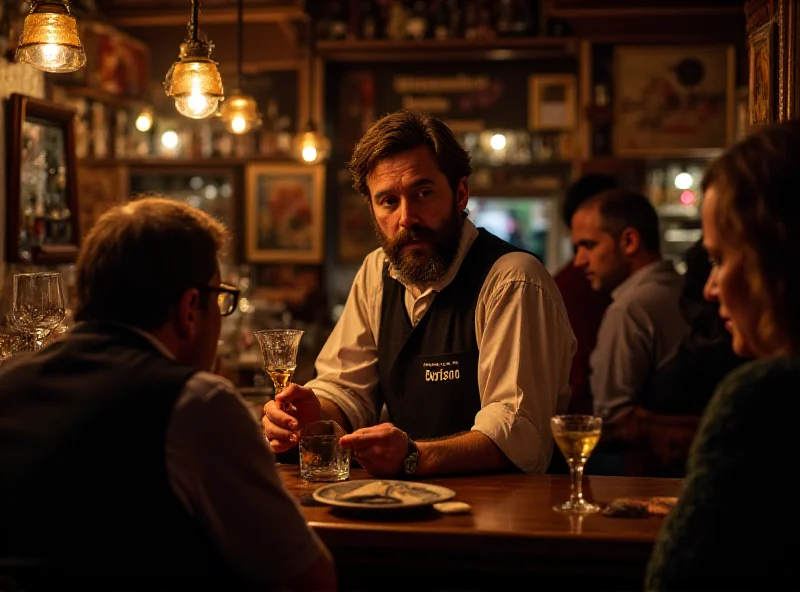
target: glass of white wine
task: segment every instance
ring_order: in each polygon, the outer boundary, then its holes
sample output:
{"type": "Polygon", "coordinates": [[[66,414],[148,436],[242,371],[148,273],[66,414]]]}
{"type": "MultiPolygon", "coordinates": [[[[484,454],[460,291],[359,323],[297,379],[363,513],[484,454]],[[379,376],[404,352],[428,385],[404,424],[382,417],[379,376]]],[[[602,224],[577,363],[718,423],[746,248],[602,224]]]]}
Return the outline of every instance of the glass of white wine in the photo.
{"type": "Polygon", "coordinates": [[[12,291],[12,305],[11,318],[14,326],[35,336],[34,345],[35,350],[42,349],[46,336],[64,320],[66,313],[60,274],[55,272],[19,273],[13,276],[12,291]]]}
{"type": "Polygon", "coordinates": [[[582,494],[582,482],[584,467],[590,455],[600,439],[602,428],[602,418],[588,415],[559,415],[551,418],[551,427],[555,441],[565,458],[570,470],[571,482],[570,499],[562,504],[553,507],[555,511],[577,514],[587,514],[599,511],[600,507],[585,500],[582,494]]]}
{"type": "Polygon", "coordinates": [[[298,349],[304,331],[296,329],[268,329],[254,332],[262,354],[265,372],[269,375],[273,383],[276,395],[282,391],[290,382],[296,369],[296,361],[298,349]]]}

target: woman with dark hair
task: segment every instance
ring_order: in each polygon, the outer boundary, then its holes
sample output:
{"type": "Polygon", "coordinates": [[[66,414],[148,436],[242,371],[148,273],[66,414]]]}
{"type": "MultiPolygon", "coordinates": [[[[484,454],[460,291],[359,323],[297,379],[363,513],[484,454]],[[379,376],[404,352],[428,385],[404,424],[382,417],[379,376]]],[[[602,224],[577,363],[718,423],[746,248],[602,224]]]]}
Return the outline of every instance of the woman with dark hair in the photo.
{"type": "Polygon", "coordinates": [[[737,355],[757,358],[737,368],[724,379],[707,406],[689,458],[683,491],[675,508],[666,519],[649,563],[645,584],[646,590],[791,589],[798,587],[794,560],[800,548],[796,535],[800,521],[792,505],[793,493],[785,491],[799,432],[793,422],[800,411],[800,308],[800,275],[796,272],[800,251],[800,122],[794,121],[761,128],[729,149],[708,170],[703,181],[704,199],[702,210],[704,244],[713,265],[704,292],[707,299],[719,302],[719,314],[732,337],[732,348],[737,355]],[[783,506],[778,504],[783,494],[789,501],[783,506]]]}

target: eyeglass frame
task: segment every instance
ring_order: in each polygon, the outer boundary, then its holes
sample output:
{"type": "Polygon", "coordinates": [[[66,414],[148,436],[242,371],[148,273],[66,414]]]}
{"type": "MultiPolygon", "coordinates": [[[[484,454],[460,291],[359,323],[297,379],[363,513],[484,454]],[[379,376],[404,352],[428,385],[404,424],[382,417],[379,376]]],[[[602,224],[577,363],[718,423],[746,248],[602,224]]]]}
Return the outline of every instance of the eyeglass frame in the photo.
{"type": "MultiPolygon", "coordinates": [[[[211,294],[213,293],[222,294],[231,294],[233,297],[233,302],[229,311],[223,312],[220,308],[220,314],[224,317],[229,316],[235,312],[240,298],[240,290],[234,286],[222,283],[218,286],[211,286],[205,285],[196,287],[199,291],[211,294]]],[[[219,309],[219,299],[216,303],[219,309]]]]}

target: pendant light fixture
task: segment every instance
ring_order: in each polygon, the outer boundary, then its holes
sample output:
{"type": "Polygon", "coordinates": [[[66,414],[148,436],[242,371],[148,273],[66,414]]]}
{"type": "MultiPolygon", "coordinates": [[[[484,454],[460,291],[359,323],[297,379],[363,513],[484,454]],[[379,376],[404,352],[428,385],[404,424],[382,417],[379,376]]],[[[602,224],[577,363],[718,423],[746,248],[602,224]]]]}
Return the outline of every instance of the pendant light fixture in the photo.
{"type": "Polygon", "coordinates": [[[199,39],[199,0],[192,0],[192,10],[187,39],[180,46],[179,60],[170,67],[164,82],[166,94],[175,99],[175,105],[178,112],[187,117],[195,119],[202,119],[213,115],[217,110],[220,101],[224,100],[222,82],[216,62],[211,59],[213,44],[209,41],[199,39]]]}
{"type": "Polygon", "coordinates": [[[261,118],[256,101],[252,96],[245,94],[242,90],[242,78],[243,42],[243,0],[237,0],[237,40],[238,44],[237,53],[237,86],[232,95],[227,98],[221,109],[220,115],[228,131],[237,134],[244,134],[258,127],[261,123],[261,118]]]}
{"type": "Polygon", "coordinates": [[[328,158],[331,142],[323,133],[319,131],[314,120],[314,103],[315,69],[315,60],[313,48],[313,28],[309,22],[308,33],[308,48],[307,52],[309,81],[308,88],[308,121],[303,132],[299,133],[293,140],[293,150],[296,158],[303,163],[310,165],[317,164],[328,158]]]}
{"type": "Polygon", "coordinates": [[[86,61],[86,56],[80,40],[76,21],[70,12],[68,0],[33,0],[30,12],[24,20],[23,28],[16,54],[16,60],[47,72],[64,73],[75,71],[83,67],[86,61]]]}

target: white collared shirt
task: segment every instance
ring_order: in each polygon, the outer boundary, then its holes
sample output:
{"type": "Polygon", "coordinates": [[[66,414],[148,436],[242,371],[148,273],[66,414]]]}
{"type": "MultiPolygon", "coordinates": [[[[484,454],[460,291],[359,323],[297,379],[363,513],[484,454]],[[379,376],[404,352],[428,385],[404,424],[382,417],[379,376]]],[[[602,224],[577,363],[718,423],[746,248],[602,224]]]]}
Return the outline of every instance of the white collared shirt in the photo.
{"type": "MultiPolygon", "coordinates": [[[[488,436],[516,466],[528,473],[543,473],[549,465],[553,444],[549,421],[552,415],[566,411],[570,391],[568,378],[576,343],[560,293],[553,279],[539,260],[526,253],[513,252],[499,258],[489,272],[480,291],[475,312],[475,329],[479,349],[478,378],[481,406],[472,428],[488,436]]],[[[333,402],[345,413],[354,429],[377,424],[384,403],[379,399],[377,350],[383,291],[383,272],[386,259],[381,248],[367,256],[356,276],[342,315],[316,361],[317,377],[305,385],[314,390],[318,397],[333,402]]],[[[405,304],[409,318],[414,325],[424,316],[439,292],[453,280],[466,254],[479,234],[471,221],[465,220],[457,257],[447,273],[437,282],[423,290],[405,283],[405,304]]],[[[390,267],[390,274],[400,281],[390,267]]]]}

